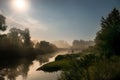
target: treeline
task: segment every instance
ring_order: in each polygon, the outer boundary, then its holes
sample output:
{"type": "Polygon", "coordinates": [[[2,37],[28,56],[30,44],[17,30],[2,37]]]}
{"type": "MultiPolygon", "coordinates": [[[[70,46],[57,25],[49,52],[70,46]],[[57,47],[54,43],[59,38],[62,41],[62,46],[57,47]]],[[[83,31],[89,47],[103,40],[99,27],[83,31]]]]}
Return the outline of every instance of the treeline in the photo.
{"type": "MultiPolygon", "coordinates": [[[[51,53],[57,50],[57,47],[54,45],[46,41],[41,41],[36,43],[38,44],[34,44],[33,40],[32,42],[31,39],[30,32],[28,28],[23,29],[23,30],[15,28],[11,28],[7,34],[0,34],[0,59],[9,59],[10,57],[10,60],[12,56],[12,58],[27,57],[25,58],[30,57],[34,57],[41,54],[51,53]]],[[[5,31],[7,28],[5,20],[6,18],[2,15],[0,15],[0,29],[1,31],[5,31]]]]}
{"type": "Polygon", "coordinates": [[[75,50],[84,50],[90,47],[90,46],[94,46],[95,45],[94,41],[88,40],[90,41],[80,40],[74,40],[72,43],[72,49],[75,50]]]}
{"type": "Polygon", "coordinates": [[[57,40],[59,41],[53,41],[52,43],[54,44],[59,48],[67,49],[71,47],[67,41],[61,40],[57,40]]]}
{"type": "Polygon", "coordinates": [[[40,54],[45,53],[51,53],[57,51],[58,48],[53,44],[49,42],[45,41],[39,41],[41,42],[37,42],[37,44],[35,46],[35,50],[37,54],[39,54],[42,53],[40,54]]]}

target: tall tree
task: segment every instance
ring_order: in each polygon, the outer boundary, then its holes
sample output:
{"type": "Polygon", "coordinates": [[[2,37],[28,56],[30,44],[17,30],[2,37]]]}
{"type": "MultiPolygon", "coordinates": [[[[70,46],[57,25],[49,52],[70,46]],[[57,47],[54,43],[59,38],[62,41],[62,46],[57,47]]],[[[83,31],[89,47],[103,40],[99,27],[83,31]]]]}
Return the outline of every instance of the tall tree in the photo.
{"type": "Polygon", "coordinates": [[[106,54],[104,55],[109,56],[115,54],[120,55],[119,51],[120,49],[120,14],[119,9],[118,11],[115,7],[110,14],[105,18],[102,18],[101,23],[101,29],[97,34],[95,41],[96,43],[96,47],[97,47],[100,52],[101,50],[101,53],[106,54]]]}
{"type": "Polygon", "coordinates": [[[2,15],[0,15],[0,29],[1,31],[5,31],[7,27],[6,24],[5,20],[6,18],[2,15]]]}

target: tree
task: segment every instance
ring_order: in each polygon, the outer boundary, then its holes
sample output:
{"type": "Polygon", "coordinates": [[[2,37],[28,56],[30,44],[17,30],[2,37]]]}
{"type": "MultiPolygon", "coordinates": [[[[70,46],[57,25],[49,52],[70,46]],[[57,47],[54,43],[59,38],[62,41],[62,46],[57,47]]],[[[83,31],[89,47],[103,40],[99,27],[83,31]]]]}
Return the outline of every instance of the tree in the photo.
{"type": "Polygon", "coordinates": [[[15,45],[20,47],[21,45],[21,48],[23,44],[22,43],[22,38],[21,33],[20,35],[21,30],[16,28],[11,28],[8,34],[7,35],[7,36],[11,43],[15,45]],[[14,42],[13,43],[13,41],[14,41],[14,42]]]}
{"type": "Polygon", "coordinates": [[[101,25],[101,29],[97,34],[95,41],[96,43],[96,47],[98,50],[99,51],[105,55],[105,56],[109,57],[109,56],[114,54],[119,55],[120,55],[119,51],[120,49],[120,14],[119,9],[118,11],[115,7],[110,14],[109,14],[107,18],[102,18],[101,25]]]}
{"type": "Polygon", "coordinates": [[[25,45],[30,46],[31,41],[30,40],[30,33],[28,28],[27,28],[23,31],[24,41],[25,45]]]}
{"type": "Polygon", "coordinates": [[[49,53],[53,52],[57,50],[57,47],[54,45],[46,41],[41,41],[37,43],[35,48],[39,50],[43,53],[49,53]]]}
{"type": "Polygon", "coordinates": [[[10,30],[10,34],[9,32],[8,36],[13,42],[13,39],[15,44],[21,43],[19,44],[23,44],[22,43],[26,46],[27,46],[31,47],[32,46],[30,38],[31,38],[30,35],[29,29],[27,28],[26,28],[23,30],[15,28],[11,28],[10,30]]]}
{"type": "Polygon", "coordinates": [[[7,27],[6,24],[5,20],[6,18],[2,15],[0,15],[0,29],[1,31],[5,31],[7,27]]]}

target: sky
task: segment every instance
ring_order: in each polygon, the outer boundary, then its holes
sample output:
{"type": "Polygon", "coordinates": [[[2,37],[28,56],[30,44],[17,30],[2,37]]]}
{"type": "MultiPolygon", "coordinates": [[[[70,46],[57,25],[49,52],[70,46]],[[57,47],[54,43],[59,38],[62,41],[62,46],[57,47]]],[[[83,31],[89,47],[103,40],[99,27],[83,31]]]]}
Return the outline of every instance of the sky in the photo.
{"type": "Polygon", "coordinates": [[[64,40],[69,42],[70,43],[74,40],[81,40],[79,39],[88,40],[94,40],[95,36],[96,36],[96,32],[98,32],[100,28],[101,18],[102,16],[105,17],[109,14],[114,7],[115,7],[120,10],[120,0],[23,0],[26,1],[26,6],[25,6],[20,9],[20,8],[16,6],[16,3],[13,3],[18,0],[0,0],[0,14],[2,14],[7,17],[6,22],[8,26],[8,29],[15,27],[22,29],[26,28],[25,27],[29,28],[32,40],[44,40],[49,41],[64,40]]]}

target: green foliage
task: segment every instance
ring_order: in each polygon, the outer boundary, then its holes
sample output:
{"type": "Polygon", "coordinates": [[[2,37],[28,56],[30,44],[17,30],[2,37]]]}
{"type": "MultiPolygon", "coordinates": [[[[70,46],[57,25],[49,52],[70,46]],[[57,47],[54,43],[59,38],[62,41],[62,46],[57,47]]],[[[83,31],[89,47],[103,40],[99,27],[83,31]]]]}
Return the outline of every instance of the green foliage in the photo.
{"type": "Polygon", "coordinates": [[[66,71],[70,69],[74,63],[72,62],[76,62],[80,61],[76,59],[78,59],[80,54],[68,54],[64,55],[59,55],[56,57],[54,62],[51,62],[44,65],[37,69],[38,70],[42,70],[46,72],[52,72],[60,70],[64,70],[63,71],[65,70],[66,71]]]}
{"type": "Polygon", "coordinates": [[[80,67],[78,63],[80,62],[73,61],[72,60],[71,65],[70,64],[68,69],[63,71],[61,74],[61,77],[57,80],[82,80],[83,76],[85,76],[84,72],[86,71],[81,67],[80,67]]]}
{"type": "Polygon", "coordinates": [[[64,55],[58,55],[55,59],[55,61],[66,60],[77,58],[81,55],[79,54],[68,54],[64,55]]]}
{"type": "Polygon", "coordinates": [[[119,52],[120,46],[119,48],[120,42],[120,13],[115,7],[112,12],[109,14],[107,18],[102,18],[101,25],[101,29],[97,34],[97,36],[95,40],[96,44],[96,48],[100,51],[99,52],[104,54],[104,55],[109,57],[109,56],[114,54],[119,55],[120,55],[119,52]]]}
{"type": "Polygon", "coordinates": [[[120,57],[118,56],[113,56],[108,59],[106,58],[102,58],[98,56],[96,56],[93,54],[89,54],[80,56],[80,54],[68,54],[70,55],[66,54],[68,55],[60,55],[56,57],[56,61],[48,63],[39,68],[38,70],[42,70],[46,72],[52,72],[60,70],[62,70],[61,77],[60,76],[59,80],[113,80],[120,79],[119,75],[120,73],[120,57]],[[80,59],[76,58],[79,57],[80,57],[80,59]]]}
{"type": "Polygon", "coordinates": [[[64,72],[61,73],[61,78],[60,76],[59,80],[116,80],[120,79],[120,75],[119,77],[120,71],[120,57],[118,56],[113,56],[109,59],[103,59],[92,54],[88,54],[90,55],[86,55],[82,57],[80,61],[76,60],[78,61],[74,60],[70,60],[71,63],[66,71],[65,69],[64,72]]]}
{"type": "Polygon", "coordinates": [[[51,62],[42,66],[36,70],[42,70],[46,72],[52,72],[60,70],[64,70],[69,69],[70,61],[68,60],[61,60],[59,61],[51,62]]]}
{"type": "Polygon", "coordinates": [[[119,69],[120,65],[120,58],[118,57],[117,57],[113,59],[113,61],[107,59],[101,60],[98,62],[94,63],[94,65],[92,65],[89,67],[89,71],[91,80],[116,80],[120,79],[120,75],[119,77],[120,71],[120,67],[119,69]]]}

